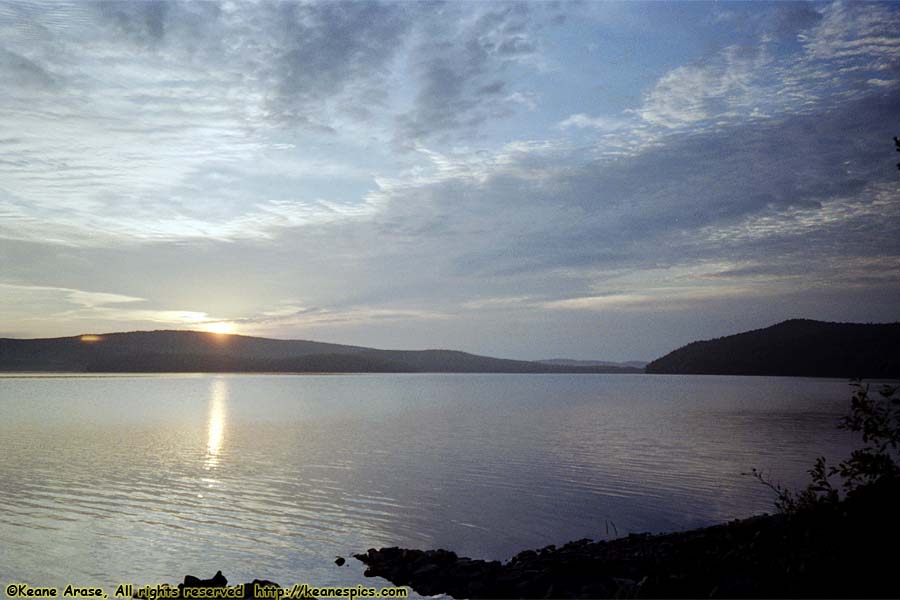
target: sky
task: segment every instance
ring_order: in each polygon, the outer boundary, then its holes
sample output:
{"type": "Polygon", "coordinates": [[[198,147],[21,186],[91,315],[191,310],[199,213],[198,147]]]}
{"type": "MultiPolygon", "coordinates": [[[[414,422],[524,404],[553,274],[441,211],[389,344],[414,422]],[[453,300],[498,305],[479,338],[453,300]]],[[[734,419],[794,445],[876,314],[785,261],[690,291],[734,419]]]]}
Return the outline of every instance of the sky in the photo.
{"type": "Polygon", "coordinates": [[[0,337],[42,337],[150,329],[194,329],[396,348],[451,348],[508,358],[653,359],[691,341],[767,326],[789,318],[869,322],[900,321],[900,171],[892,137],[900,134],[900,3],[456,2],[0,2],[0,337]]]}

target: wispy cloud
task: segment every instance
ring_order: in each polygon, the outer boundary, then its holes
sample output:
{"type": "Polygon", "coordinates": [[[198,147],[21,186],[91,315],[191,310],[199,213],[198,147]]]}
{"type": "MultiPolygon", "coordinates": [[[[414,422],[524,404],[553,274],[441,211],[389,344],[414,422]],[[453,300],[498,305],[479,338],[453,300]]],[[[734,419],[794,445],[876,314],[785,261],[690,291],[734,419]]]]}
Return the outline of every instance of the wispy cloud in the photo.
{"type": "MultiPolygon", "coordinates": [[[[19,321],[33,321],[66,322],[69,329],[80,321],[106,321],[124,323],[136,323],[183,327],[196,326],[216,320],[207,316],[204,312],[181,310],[154,309],[136,305],[146,305],[145,299],[117,294],[49,286],[23,285],[0,283],[0,304],[5,314],[15,315],[19,321]]],[[[83,330],[74,330],[69,333],[77,333],[83,330]]]]}
{"type": "MultiPolygon", "coordinates": [[[[893,224],[900,214],[890,128],[900,103],[900,11],[891,3],[741,5],[556,5],[551,3],[234,3],[150,2],[0,5],[0,265],[4,282],[0,327],[35,322],[49,329],[69,319],[84,323],[160,323],[179,327],[226,319],[251,332],[367,332],[375,346],[390,338],[390,328],[478,341],[494,325],[497,341],[504,333],[543,327],[540,340],[553,340],[554,323],[575,336],[606,314],[767,302],[790,292],[826,317],[825,288],[836,307],[853,314],[864,295],[885,299],[899,290],[884,273],[895,273],[900,244],[893,224]],[[691,13],[677,32],[667,11],[691,13]]],[[[868,319],[892,314],[886,300],[868,300],[868,319]]],[[[775,320],[782,309],[773,305],[754,314],[775,320]]],[[[711,320],[693,311],[698,328],[711,320]]]]}
{"type": "Polygon", "coordinates": [[[608,130],[615,129],[623,125],[622,121],[613,118],[605,117],[592,117],[583,113],[579,113],[570,116],[559,123],[559,127],[564,129],[572,127],[584,129],[589,128],[601,130],[608,130]]]}

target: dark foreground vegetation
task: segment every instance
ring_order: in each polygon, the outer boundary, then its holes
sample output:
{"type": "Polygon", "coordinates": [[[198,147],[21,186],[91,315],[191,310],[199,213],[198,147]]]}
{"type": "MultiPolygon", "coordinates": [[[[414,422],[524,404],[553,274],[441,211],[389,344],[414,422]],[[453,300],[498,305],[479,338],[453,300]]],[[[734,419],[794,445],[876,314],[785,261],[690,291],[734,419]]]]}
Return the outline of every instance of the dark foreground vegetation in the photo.
{"type": "Polygon", "coordinates": [[[609,541],[580,540],[565,545],[521,552],[506,563],[461,558],[446,550],[372,549],[355,557],[367,565],[366,575],[383,577],[394,584],[409,586],[422,595],[448,594],[457,598],[620,598],[649,597],[900,597],[900,584],[896,572],[897,543],[900,538],[900,399],[895,388],[885,388],[877,395],[857,383],[849,414],[839,426],[861,434],[863,444],[846,460],[831,467],[820,457],[810,471],[812,481],[798,493],[773,484],[757,471],[751,473],[775,491],[778,514],[765,515],[711,527],[662,535],[634,535],[609,541]]]}
{"type": "Polygon", "coordinates": [[[646,373],[795,376],[857,378],[900,378],[900,323],[875,324],[833,323],[801,319],[794,319],[766,328],[710,340],[693,342],[646,365],[646,373]]]}

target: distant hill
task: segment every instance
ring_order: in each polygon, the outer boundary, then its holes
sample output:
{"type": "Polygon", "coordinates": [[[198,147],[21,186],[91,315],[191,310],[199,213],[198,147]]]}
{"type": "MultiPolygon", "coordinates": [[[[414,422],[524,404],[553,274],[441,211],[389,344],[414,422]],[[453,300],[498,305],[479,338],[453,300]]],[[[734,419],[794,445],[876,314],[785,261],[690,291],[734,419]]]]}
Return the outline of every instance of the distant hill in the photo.
{"type": "Polygon", "coordinates": [[[608,366],[634,368],[643,370],[648,363],[645,361],[632,361],[618,362],[606,361],[580,360],[560,358],[554,358],[550,359],[544,359],[537,361],[544,364],[548,364],[566,366],[608,366]]]}
{"type": "Polygon", "coordinates": [[[646,365],[646,373],[758,375],[831,377],[900,378],[900,323],[874,324],[834,323],[800,319],[793,319],[765,328],[710,340],[693,342],[646,365]]]}
{"type": "Polygon", "coordinates": [[[499,373],[636,373],[642,370],[626,367],[587,365],[558,365],[527,361],[507,360],[447,350],[387,350],[300,340],[284,340],[191,331],[150,331],[39,339],[0,338],[0,371],[91,372],[438,372],[499,373]]]}

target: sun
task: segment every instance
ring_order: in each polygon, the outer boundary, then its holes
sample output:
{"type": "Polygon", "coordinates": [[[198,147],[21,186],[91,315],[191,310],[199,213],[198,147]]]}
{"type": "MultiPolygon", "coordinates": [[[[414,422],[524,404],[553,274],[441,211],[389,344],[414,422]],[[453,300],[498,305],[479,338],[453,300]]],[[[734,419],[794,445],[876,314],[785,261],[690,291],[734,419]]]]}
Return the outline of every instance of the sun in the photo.
{"type": "Polygon", "coordinates": [[[235,333],[235,328],[233,324],[228,322],[221,321],[219,322],[214,322],[205,324],[206,331],[217,334],[231,334],[235,333]]]}

